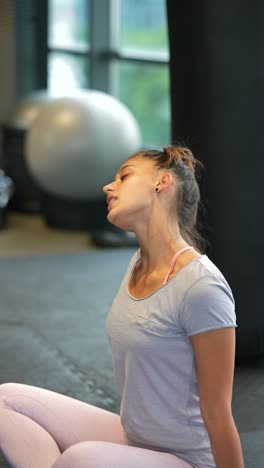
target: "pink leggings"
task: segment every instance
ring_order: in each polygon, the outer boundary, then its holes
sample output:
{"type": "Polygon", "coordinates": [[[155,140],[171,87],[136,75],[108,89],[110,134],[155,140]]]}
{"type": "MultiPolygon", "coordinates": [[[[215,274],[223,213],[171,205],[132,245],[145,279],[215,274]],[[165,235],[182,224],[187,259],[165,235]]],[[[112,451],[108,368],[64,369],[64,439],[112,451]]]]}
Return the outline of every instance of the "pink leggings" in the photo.
{"type": "MultiPolygon", "coordinates": [[[[194,466],[171,454],[133,447],[127,445],[127,440],[118,415],[102,409],[54,392],[26,385],[9,383],[0,385],[0,449],[14,468],[133,468],[137,467],[154,468],[189,468],[194,466]]],[[[204,464],[198,468],[206,468],[204,464]]]]}

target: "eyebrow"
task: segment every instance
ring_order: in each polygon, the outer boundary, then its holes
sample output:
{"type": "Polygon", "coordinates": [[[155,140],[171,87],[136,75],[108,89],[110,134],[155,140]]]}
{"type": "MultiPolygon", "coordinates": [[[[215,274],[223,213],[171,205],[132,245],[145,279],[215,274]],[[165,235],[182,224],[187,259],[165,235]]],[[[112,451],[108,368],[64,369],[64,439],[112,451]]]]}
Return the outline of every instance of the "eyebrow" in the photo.
{"type": "Polygon", "coordinates": [[[127,164],[127,165],[122,166],[117,173],[116,176],[124,169],[127,167],[135,167],[135,166],[131,164],[127,164]]]}

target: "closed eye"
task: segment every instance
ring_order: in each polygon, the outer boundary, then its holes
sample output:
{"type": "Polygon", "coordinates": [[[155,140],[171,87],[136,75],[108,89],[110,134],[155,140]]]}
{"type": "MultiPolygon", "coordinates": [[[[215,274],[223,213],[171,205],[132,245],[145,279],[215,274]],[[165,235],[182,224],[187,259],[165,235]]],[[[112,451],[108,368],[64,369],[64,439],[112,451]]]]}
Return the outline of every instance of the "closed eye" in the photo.
{"type": "Polygon", "coordinates": [[[120,179],[121,181],[125,179],[129,174],[124,174],[124,175],[120,177],[120,179]]]}

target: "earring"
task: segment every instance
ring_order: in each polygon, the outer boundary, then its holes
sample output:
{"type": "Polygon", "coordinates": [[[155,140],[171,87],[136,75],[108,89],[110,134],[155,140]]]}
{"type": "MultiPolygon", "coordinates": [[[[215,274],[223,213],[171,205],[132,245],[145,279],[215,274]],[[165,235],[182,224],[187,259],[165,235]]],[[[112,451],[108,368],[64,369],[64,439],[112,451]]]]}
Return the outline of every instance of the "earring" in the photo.
{"type": "Polygon", "coordinates": [[[155,191],[158,192],[158,187],[157,188],[156,186],[155,191]]]}

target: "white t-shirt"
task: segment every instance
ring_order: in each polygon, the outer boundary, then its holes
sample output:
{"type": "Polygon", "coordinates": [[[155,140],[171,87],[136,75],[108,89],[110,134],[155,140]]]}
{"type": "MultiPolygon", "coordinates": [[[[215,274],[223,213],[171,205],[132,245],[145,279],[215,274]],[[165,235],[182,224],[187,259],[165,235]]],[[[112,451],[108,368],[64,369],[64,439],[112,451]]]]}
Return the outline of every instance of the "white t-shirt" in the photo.
{"type": "Polygon", "coordinates": [[[114,372],[117,386],[122,398],[120,411],[121,421],[130,445],[171,453],[191,463],[204,464],[215,466],[208,435],[200,412],[196,363],[193,350],[189,336],[210,330],[227,327],[236,327],[236,320],[233,295],[227,282],[222,274],[206,255],[193,259],[163,286],[142,299],[135,299],[129,292],[128,285],[134,266],[140,255],[139,249],[132,258],[107,318],[107,333],[112,351],[114,372]]]}

